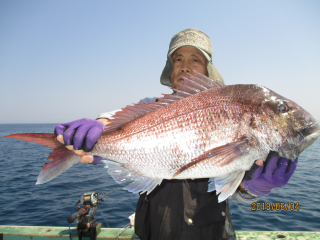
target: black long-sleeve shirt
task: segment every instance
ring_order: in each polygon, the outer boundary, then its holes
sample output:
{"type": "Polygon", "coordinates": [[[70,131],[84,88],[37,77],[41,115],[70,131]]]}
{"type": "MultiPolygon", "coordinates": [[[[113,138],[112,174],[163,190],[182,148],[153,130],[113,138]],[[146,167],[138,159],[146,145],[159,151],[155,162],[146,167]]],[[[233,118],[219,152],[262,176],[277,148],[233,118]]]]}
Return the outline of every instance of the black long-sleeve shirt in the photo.
{"type": "Polygon", "coordinates": [[[208,179],[197,179],[195,180],[165,180],[148,195],[144,194],[141,195],[137,204],[135,222],[135,233],[143,240],[186,240],[190,239],[194,240],[209,239],[235,239],[235,234],[228,210],[227,201],[218,203],[218,197],[215,192],[207,192],[208,184],[208,179]]]}

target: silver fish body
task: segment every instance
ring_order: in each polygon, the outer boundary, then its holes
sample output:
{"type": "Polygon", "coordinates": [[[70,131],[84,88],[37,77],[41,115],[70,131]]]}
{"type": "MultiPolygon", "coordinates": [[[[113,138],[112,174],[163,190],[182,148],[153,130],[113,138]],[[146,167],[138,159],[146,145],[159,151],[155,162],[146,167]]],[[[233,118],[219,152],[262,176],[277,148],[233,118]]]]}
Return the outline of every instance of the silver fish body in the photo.
{"type": "MultiPolygon", "coordinates": [[[[216,191],[220,202],[232,195],[243,179],[246,170],[250,169],[255,160],[260,159],[265,160],[270,150],[278,152],[280,156],[289,159],[296,159],[302,151],[311,145],[319,136],[320,128],[313,117],[297,104],[262,86],[254,85],[235,85],[225,86],[219,82],[215,82],[196,72],[196,76],[188,75],[178,86],[174,95],[166,95],[157,102],[148,104],[140,103],[133,106],[128,106],[116,114],[96,144],[91,154],[100,156],[113,161],[105,161],[108,172],[118,183],[131,182],[125,189],[133,193],[144,192],[150,193],[164,179],[184,179],[209,178],[208,191],[216,191]]],[[[50,147],[54,150],[48,157],[51,161],[45,164],[38,178],[37,184],[45,183],[56,177],[81,159],[56,140],[54,134],[32,133],[20,133],[7,136],[13,138],[36,142],[50,147]]]]}
{"type": "Polygon", "coordinates": [[[264,87],[256,85],[233,85],[209,89],[163,107],[135,119],[121,126],[118,130],[102,135],[92,153],[121,163],[124,168],[135,174],[152,179],[178,179],[213,178],[241,172],[243,177],[244,171],[249,170],[255,160],[260,159],[265,160],[270,150],[279,152],[280,156],[290,159],[295,159],[303,150],[314,142],[319,135],[319,127],[311,115],[296,104],[264,87]]]}

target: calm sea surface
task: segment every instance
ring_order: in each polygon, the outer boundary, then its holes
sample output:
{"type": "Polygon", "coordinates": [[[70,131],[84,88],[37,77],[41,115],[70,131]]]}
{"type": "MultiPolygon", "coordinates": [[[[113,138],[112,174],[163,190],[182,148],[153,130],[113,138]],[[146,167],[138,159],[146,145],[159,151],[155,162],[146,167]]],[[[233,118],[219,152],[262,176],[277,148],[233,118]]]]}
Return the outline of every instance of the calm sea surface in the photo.
{"type": "MultiPolygon", "coordinates": [[[[4,138],[3,137],[12,133],[33,132],[52,133],[56,124],[0,124],[0,196],[1,206],[0,225],[43,226],[68,226],[66,219],[70,215],[72,208],[83,193],[93,191],[103,194],[120,187],[108,174],[102,163],[95,166],[88,164],[77,164],[50,182],[40,185],[35,185],[36,179],[42,168],[51,149],[33,142],[4,138]]],[[[297,169],[287,185],[275,191],[270,195],[259,201],[261,207],[274,202],[274,208],[280,207],[280,203],[289,204],[288,210],[252,211],[252,206],[239,203],[235,199],[230,199],[230,213],[236,230],[261,230],[314,231],[320,231],[320,193],[319,189],[320,183],[320,141],[318,140],[300,155],[297,169]],[[299,204],[299,210],[290,210],[290,203],[299,204]]],[[[95,217],[105,227],[123,227],[130,221],[126,218],[134,212],[138,196],[125,191],[118,191],[111,194],[100,205],[95,217]]]]}

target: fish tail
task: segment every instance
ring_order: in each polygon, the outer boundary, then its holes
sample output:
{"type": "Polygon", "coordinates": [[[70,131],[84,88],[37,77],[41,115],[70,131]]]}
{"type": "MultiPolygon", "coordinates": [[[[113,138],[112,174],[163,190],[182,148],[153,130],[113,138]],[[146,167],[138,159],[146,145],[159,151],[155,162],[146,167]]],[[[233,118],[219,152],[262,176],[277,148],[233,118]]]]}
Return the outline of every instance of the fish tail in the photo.
{"type": "Polygon", "coordinates": [[[42,184],[47,182],[53,179],[65,171],[76,163],[80,161],[80,156],[76,155],[71,151],[66,148],[65,145],[56,140],[55,135],[51,133],[18,133],[16,134],[12,134],[4,137],[9,138],[21,139],[27,141],[33,141],[42,145],[47,146],[53,149],[53,150],[47,158],[49,160],[51,160],[44,165],[37,179],[36,184],[42,184]]]}

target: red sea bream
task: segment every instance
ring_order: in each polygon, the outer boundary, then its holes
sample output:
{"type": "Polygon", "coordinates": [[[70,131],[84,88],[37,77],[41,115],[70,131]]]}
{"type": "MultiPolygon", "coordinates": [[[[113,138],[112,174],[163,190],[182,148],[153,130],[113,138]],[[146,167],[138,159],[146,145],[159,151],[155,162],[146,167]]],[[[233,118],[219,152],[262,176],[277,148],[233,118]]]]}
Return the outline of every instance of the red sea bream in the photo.
{"type": "MultiPolygon", "coordinates": [[[[156,102],[146,104],[140,103],[133,106],[128,106],[116,114],[96,144],[91,154],[103,157],[110,160],[105,161],[109,173],[118,183],[132,181],[125,189],[134,193],[145,191],[149,193],[164,179],[183,179],[210,178],[208,185],[208,191],[216,190],[221,202],[233,194],[243,178],[245,171],[250,169],[255,160],[260,159],[265,160],[270,150],[278,152],[283,158],[296,159],[301,152],[313,143],[319,136],[319,126],[311,115],[295,103],[262,86],[256,85],[235,85],[225,86],[218,82],[213,81],[197,73],[195,77],[190,75],[181,82],[173,95],[165,95],[156,102]]],[[[33,134],[15,134],[7,136],[37,142],[55,149],[48,158],[53,160],[45,164],[38,178],[38,183],[44,183],[51,180],[76,163],[80,158],[67,149],[55,139],[53,134],[33,134]]]]}

